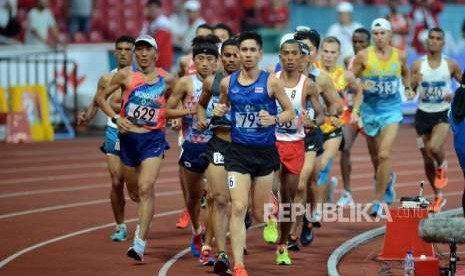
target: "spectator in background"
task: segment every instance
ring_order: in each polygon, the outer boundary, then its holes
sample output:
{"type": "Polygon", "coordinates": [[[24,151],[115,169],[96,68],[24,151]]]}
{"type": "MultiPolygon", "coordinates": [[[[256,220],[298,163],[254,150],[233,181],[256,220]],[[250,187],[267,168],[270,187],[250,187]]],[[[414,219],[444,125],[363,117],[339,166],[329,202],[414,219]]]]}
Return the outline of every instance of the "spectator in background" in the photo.
{"type": "Polygon", "coordinates": [[[219,23],[213,27],[213,34],[216,36],[223,42],[233,36],[233,33],[230,27],[227,25],[223,23],[219,23]]]}
{"type": "Polygon", "coordinates": [[[169,20],[163,13],[162,4],[160,0],[149,0],[146,5],[146,16],[148,20],[143,29],[141,34],[147,34],[155,38],[158,46],[158,53],[159,51],[158,59],[156,62],[156,67],[160,67],[166,70],[166,71],[170,71],[173,61],[172,34],[171,32],[172,28],[171,22],[169,20]]]}
{"type": "Polygon", "coordinates": [[[393,46],[402,50],[405,50],[407,45],[407,37],[409,30],[409,24],[407,15],[403,14],[399,12],[399,0],[388,0],[388,6],[391,12],[385,18],[390,21],[392,28],[392,46],[393,46]]]}
{"type": "Polygon", "coordinates": [[[340,40],[341,44],[341,50],[340,63],[346,58],[354,55],[353,51],[352,42],[352,35],[355,30],[362,27],[360,23],[352,21],[353,7],[351,3],[342,1],[338,4],[336,8],[338,15],[338,22],[333,24],[329,28],[326,36],[334,36],[340,40]]]}
{"type": "Polygon", "coordinates": [[[86,33],[90,32],[92,15],[95,8],[95,0],[68,0],[64,7],[68,7],[68,30],[72,38],[78,32],[86,33]]]}
{"type": "Polygon", "coordinates": [[[439,15],[443,9],[443,5],[440,1],[434,0],[414,0],[411,11],[409,13],[409,17],[412,23],[413,30],[412,33],[413,34],[412,41],[412,46],[416,51],[418,53],[426,53],[425,47],[425,43],[427,36],[428,29],[435,27],[439,27],[439,15]]]}
{"type": "Polygon", "coordinates": [[[19,33],[21,29],[20,25],[16,18],[17,14],[17,0],[0,0],[0,36],[10,37],[9,38],[13,37],[19,33]]]}
{"type": "Polygon", "coordinates": [[[260,26],[260,22],[259,22],[256,10],[256,0],[241,0],[240,5],[242,9],[243,12],[242,17],[240,21],[240,28],[242,32],[244,31],[248,31],[258,29],[260,26]]]}
{"type": "Polygon", "coordinates": [[[182,52],[183,38],[183,37],[187,30],[188,26],[188,22],[187,15],[185,11],[182,3],[177,3],[179,4],[176,4],[174,12],[169,16],[169,19],[171,23],[171,26],[175,26],[177,27],[171,29],[172,33],[173,46],[176,53],[178,53],[182,52]]]}
{"type": "Polygon", "coordinates": [[[198,26],[206,22],[201,16],[200,12],[201,6],[200,2],[196,0],[189,0],[185,2],[184,7],[187,13],[188,19],[188,27],[186,31],[183,36],[182,49],[184,53],[188,53],[192,48],[191,43],[196,35],[196,31],[198,26]]]}
{"type": "Polygon", "coordinates": [[[263,26],[266,27],[278,29],[286,29],[288,25],[289,19],[289,12],[287,4],[284,0],[272,0],[272,4],[264,4],[261,11],[261,15],[263,26]]]}
{"type": "Polygon", "coordinates": [[[26,32],[25,43],[31,45],[40,45],[54,47],[58,44],[62,43],[57,25],[54,17],[52,13],[48,7],[48,0],[38,0],[36,7],[30,10],[27,16],[27,28],[26,32]],[[49,29],[51,32],[52,40],[48,40],[49,29]]]}

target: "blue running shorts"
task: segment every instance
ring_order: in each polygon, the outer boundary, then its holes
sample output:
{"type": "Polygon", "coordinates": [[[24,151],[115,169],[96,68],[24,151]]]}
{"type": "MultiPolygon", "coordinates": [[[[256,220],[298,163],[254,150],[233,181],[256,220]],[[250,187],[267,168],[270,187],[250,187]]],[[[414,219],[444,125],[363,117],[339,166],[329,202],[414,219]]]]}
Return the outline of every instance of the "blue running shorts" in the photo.
{"type": "Polygon", "coordinates": [[[120,156],[120,141],[118,135],[118,129],[110,126],[106,126],[105,136],[105,140],[100,148],[102,152],[108,155],[109,154],[120,156]]]}
{"type": "Polygon", "coordinates": [[[396,123],[400,123],[402,121],[403,117],[401,110],[396,110],[391,112],[375,114],[362,111],[361,116],[362,123],[365,131],[366,135],[373,137],[377,136],[381,131],[382,129],[388,125],[396,123]]]}
{"type": "Polygon", "coordinates": [[[209,162],[206,155],[207,151],[208,143],[193,143],[188,141],[184,141],[182,145],[181,152],[178,164],[193,172],[201,174],[204,173],[208,166],[209,162]]]}
{"type": "Polygon", "coordinates": [[[153,157],[163,157],[164,151],[170,148],[165,139],[165,132],[160,130],[156,130],[145,133],[136,133],[132,132],[124,133],[119,133],[120,145],[120,156],[122,163],[128,166],[133,167],[139,166],[143,160],[153,157]]]}

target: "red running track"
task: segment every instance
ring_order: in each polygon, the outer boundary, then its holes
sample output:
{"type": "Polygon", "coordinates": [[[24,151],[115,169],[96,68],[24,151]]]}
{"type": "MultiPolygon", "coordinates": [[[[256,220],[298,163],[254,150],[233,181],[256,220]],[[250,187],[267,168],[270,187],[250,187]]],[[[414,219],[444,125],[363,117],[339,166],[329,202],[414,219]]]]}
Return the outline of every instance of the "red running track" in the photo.
{"type": "MultiPolygon", "coordinates": [[[[183,206],[177,174],[176,136],[170,131],[167,138],[174,147],[167,152],[156,188],[155,216],[149,236],[149,244],[144,264],[136,264],[124,255],[131,242],[114,243],[108,239],[114,228],[109,198],[110,181],[105,166],[105,158],[98,149],[103,138],[82,138],[70,141],[13,145],[0,144],[0,275],[152,275],[212,275],[211,268],[199,266],[190,253],[180,254],[190,244],[190,230],[177,230],[174,225],[183,206]]],[[[315,231],[316,236],[313,243],[299,252],[290,252],[294,265],[286,267],[274,265],[275,247],[262,242],[261,227],[248,231],[248,246],[250,254],[245,259],[250,275],[290,275],[297,273],[304,275],[326,275],[326,261],[332,251],[346,240],[364,231],[383,225],[383,221],[355,223],[325,223],[322,228],[315,231]]],[[[425,179],[421,156],[416,147],[414,130],[410,127],[402,127],[393,150],[393,164],[398,176],[397,192],[398,196],[418,193],[418,181],[425,179]]],[[[377,275],[392,266],[391,276],[401,271],[398,263],[378,263],[372,259],[382,248],[382,237],[352,252],[338,266],[343,275],[377,275]]],[[[373,195],[373,173],[364,139],[358,139],[353,150],[353,182],[354,196],[357,202],[370,202],[373,195]]],[[[459,208],[463,187],[463,179],[449,139],[447,146],[449,184],[445,190],[448,200],[447,209],[459,208]]],[[[137,213],[135,204],[127,199],[126,216],[132,239],[137,213]]],[[[335,198],[339,197],[342,188],[339,184],[335,198]]],[[[339,176],[339,169],[337,164],[334,168],[334,174],[339,176]]],[[[426,193],[431,195],[431,189],[427,186],[426,193]]]]}

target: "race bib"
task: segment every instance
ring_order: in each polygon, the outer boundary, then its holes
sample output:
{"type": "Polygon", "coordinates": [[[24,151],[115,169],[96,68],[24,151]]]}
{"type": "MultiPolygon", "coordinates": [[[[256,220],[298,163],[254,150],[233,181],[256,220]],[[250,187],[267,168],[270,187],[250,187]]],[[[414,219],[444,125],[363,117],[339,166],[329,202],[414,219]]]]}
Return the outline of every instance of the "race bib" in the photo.
{"type": "Polygon", "coordinates": [[[398,91],[398,82],[396,78],[388,77],[382,77],[376,80],[367,80],[364,85],[364,88],[370,92],[376,94],[381,97],[389,97],[396,94],[398,91]]]}
{"type": "Polygon", "coordinates": [[[444,98],[446,83],[443,81],[439,81],[437,82],[423,82],[422,81],[421,86],[423,90],[422,101],[430,103],[437,103],[442,102],[444,98]]]}
{"type": "Polygon", "coordinates": [[[224,164],[224,156],[219,152],[214,152],[213,155],[213,163],[216,164],[224,164]]]}
{"type": "Polygon", "coordinates": [[[150,125],[154,125],[157,123],[160,111],[160,109],[132,103],[129,103],[127,109],[126,114],[127,112],[127,117],[135,120],[144,124],[150,125]]]}
{"type": "Polygon", "coordinates": [[[259,112],[237,112],[235,113],[236,127],[239,128],[260,128],[261,126],[259,120],[259,112]]]}

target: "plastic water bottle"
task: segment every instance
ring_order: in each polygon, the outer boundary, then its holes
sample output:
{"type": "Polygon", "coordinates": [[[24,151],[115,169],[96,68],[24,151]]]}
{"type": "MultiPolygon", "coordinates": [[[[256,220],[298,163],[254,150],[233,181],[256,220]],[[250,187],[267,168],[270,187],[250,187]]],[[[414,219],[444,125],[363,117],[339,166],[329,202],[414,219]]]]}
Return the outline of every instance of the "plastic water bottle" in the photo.
{"type": "Polygon", "coordinates": [[[415,272],[415,267],[414,258],[411,250],[408,250],[404,261],[404,276],[414,276],[415,272]]]}

